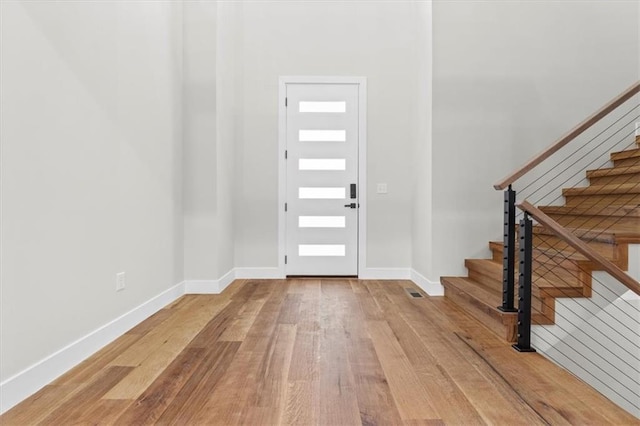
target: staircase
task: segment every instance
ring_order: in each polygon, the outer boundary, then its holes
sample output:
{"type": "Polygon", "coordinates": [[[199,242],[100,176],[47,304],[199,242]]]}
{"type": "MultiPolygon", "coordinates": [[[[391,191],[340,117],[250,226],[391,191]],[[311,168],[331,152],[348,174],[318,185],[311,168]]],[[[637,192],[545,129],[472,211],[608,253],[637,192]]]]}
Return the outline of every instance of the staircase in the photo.
{"type": "MultiPolygon", "coordinates": [[[[628,244],[640,244],[640,136],[636,136],[637,148],[610,154],[614,167],[586,171],[590,186],[564,189],[565,205],[540,207],[541,210],[622,269],[628,270],[628,244]]],[[[555,324],[555,298],[568,297],[574,298],[591,296],[592,272],[598,270],[598,266],[580,254],[551,232],[540,225],[535,225],[534,233],[532,324],[546,325],[555,324]]],[[[467,259],[464,264],[468,270],[468,277],[442,277],[441,282],[446,290],[444,295],[509,343],[516,340],[516,313],[503,312],[497,308],[502,302],[503,242],[489,242],[492,259],[467,259]]]]}

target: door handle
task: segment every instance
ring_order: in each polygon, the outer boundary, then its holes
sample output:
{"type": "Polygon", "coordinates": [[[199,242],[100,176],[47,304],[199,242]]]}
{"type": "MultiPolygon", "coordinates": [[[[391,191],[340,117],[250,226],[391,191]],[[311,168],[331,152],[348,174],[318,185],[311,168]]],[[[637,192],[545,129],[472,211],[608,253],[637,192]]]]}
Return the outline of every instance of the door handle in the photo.
{"type": "Polygon", "coordinates": [[[345,204],[344,207],[351,208],[351,209],[355,209],[356,207],[356,203],[352,203],[348,204],[345,204]]]}

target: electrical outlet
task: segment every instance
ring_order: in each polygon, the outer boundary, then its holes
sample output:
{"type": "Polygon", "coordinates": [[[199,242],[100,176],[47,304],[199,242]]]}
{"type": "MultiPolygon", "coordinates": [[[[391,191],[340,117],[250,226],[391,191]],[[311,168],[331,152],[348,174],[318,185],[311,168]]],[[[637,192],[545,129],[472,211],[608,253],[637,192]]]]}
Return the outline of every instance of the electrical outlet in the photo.
{"type": "Polygon", "coordinates": [[[121,272],[116,274],[116,291],[122,291],[125,289],[126,285],[126,277],[125,272],[121,272]]]}
{"type": "Polygon", "coordinates": [[[380,194],[386,194],[387,192],[387,184],[385,183],[378,183],[377,186],[377,193],[380,194]]]}

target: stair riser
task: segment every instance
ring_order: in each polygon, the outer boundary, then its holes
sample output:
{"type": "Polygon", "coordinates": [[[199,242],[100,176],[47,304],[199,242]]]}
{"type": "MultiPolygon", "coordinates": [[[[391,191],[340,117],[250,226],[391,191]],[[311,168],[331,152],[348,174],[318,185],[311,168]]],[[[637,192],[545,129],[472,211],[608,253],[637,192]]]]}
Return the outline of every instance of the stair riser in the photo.
{"type": "MultiPolygon", "coordinates": [[[[533,246],[542,250],[546,248],[551,248],[557,250],[563,250],[574,251],[573,248],[564,241],[557,237],[549,235],[534,235],[533,246]]],[[[597,252],[609,259],[617,259],[617,249],[615,245],[611,244],[591,241],[593,242],[589,242],[589,246],[597,252]]]]}
{"type": "Polygon", "coordinates": [[[636,193],[632,193],[628,194],[605,194],[583,195],[575,195],[565,196],[566,202],[566,206],[580,206],[582,207],[599,205],[603,206],[612,206],[635,205],[640,204],[640,194],[636,193]]]}
{"type": "Polygon", "coordinates": [[[555,312],[553,313],[532,313],[532,324],[539,325],[553,325],[555,322],[555,312]]]}
{"type": "Polygon", "coordinates": [[[640,157],[632,157],[632,158],[616,160],[613,161],[614,167],[621,167],[636,166],[640,166],[640,157]]]}
{"type": "MultiPolygon", "coordinates": [[[[534,236],[534,248],[540,251],[546,251],[549,249],[561,250],[566,252],[567,256],[577,254],[575,250],[563,241],[555,237],[547,236],[534,236]]],[[[593,247],[596,251],[608,259],[619,265],[625,264],[627,256],[622,254],[619,247],[611,244],[589,242],[589,245],[593,247]]],[[[501,263],[503,258],[502,246],[494,246],[490,246],[492,253],[492,257],[494,261],[501,263]]],[[[517,255],[517,246],[516,244],[516,257],[517,255]]]]}
{"type": "MultiPolygon", "coordinates": [[[[534,267],[539,265],[539,266],[547,268],[554,268],[558,267],[566,270],[575,272],[586,271],[590,272],[604,270],[596,263],[592,262],[587,259],[581,260],[571,259],[556,253],[547,253],[542,249],[536,249],[534,252],[534,267]]],[[[627,259],[626,257],[622,257],[616,260],[610,259],[615,265],[624,270],[628,268],[627,259]]]]}
{"type": "Polygon", "coordinates": [[[562,225],[576,228],[589,229],[593,228],[623,231],[636,230],[640,233],[640,218],[636,217],[595,216],[579,216],[569,215],[549,214],[550,217],[562,225]]]}
{"type": "Polygon", "coordinates": [[[533,269],[534,274],[541,277],[548,282],[559,288],[564,287],[577,287],[580,295],[589,297],[591,295],[592,281],[592,276],[590,272],[582,270],[576,270],[572,271],[559,267],[554,268],[547,266],[542,267],[534,262],[533,269]]]}
{"type": "Polygon", "coordinates": [[[640,207],[636,207],[624,206],[626,207],[594,206],[585,208],[575,207],[564,207],[566,206],[559,207],[543,206],[539,208],[546,214],[549,215],[555,214],[556,215],[593,216],[606,216],[636,218],[640,218],[640,207]]]}
{"type": "Polygon", "coordinates": [[[479,271],[474,269],[468,269],[468,276],[469,278],[490,289],[501,290],[502,286],[502,276],[491,275],[493,276],[486,275],[479,271]]]}
{"type": "Polygon", "coordinates": [[[611,160],[617,160],[629,158],[640,158],[640,149],[634,148],[631,146],[628,148],[631,148],[623,151],[611,153],[610,156],[611,160]]]}
{"type": "MultiPolygon", "coordinates": [[[[563,258],[556,254],[555,256],[546,252],[550,247],[537,247],[534,251],[534,265],[537,264],[541,265],[554,266],[559,264],[568,269],[573,270],[580,270],[581,268],[590,267],[589,265],[585,265],[585,263],[591,263],[584,260],[581,264],[574,260],[567,259],[568,256],[575,253],[575,251],[567,251],[567,254],[563,258]]],[[[501,250],[492,248],[493,257],[494,261],[502,260],[502,254],[501,250]]],[[[621,266],[619,262],[613,262],[621,266]]]]}
{"type": "Polygon", "coordinates": [[[492,250],[492,260],[498,262],[502,262],[503,260],[503,253],[501,248],[498,252],[498,250],[492,250]]]}
{"type": "Polygon", "coordinates": [[[636,183],[640,182],[640,174],[626,174],[610,176],[594,177],[589,178],[590,185],[598,186],[600,185],[613,184],[636,183]]]}
{"type": "Polygon", "coordinates": [[[534,253],[533,265],[534,271],[549,270],[552,272],[557,269],[558,271],[563,270],[576,274],[581,270],[589,270],[591,265],[587,265],[584,263],[579,263],[573,260],[564,258],[560,256],[550,256],[537,250],[534,253]]]}
{"type": "Polygon", "coordinates": [[[474,299],[470,297],[465,293],[453,288],[445,286],[445,297],[452,301],[466,312],[478,320],[486,327],[503,339],[509,342],[514,342],[516,339],[516,328],[515,324],[503,324],[501,318],[496,318],[493,312],[474,299]]]}
{"type": "MultiPolygon", "coordinates": [[[[559,287],[570,286],[578,286],[587,289],[581,293],[588,293],[591,285],[591,281],[590,274],[592,270],[601,270],[586,260],[578,262],[574,260],[548,255],[542,248],[534,249],[533,268],[535,274],[544,278],[551,283],[559,287]],[[564,282],[564,278],[560,278],[563,271],[569,271],[571,275],[571,282],[564,282]]],[[[484,286],[492,285],[494,289],[501,289],[502,283],[502,276],[498,281],[496,276],[491,277],[481,276],[476,271],[473,275],[475,280],[484,279],[484,286]]],[[[615,264],[625,270],[627,269],[627,256],[619,256],[620,260],[614,260],[615,264]]],[[[533,292],[535,296],[539,295],[537,287],[535,285],[535,276],[533,292]]],[[[491,247],[494,254],[498,251],[498,247],[491,247]]],[[[516,264],[516,269],[515,274],[517,283],[518,272],[516,264]]]]}
{"type": "Polygon", "coordinates": [[[559,286],[577,286],[583,284],[580,279],[581,275],[576,271],[569,271],[571,274],[570,280],[566,280],[565,275],[563,275],[563,271],[568,271],[559,267],[554,267],[548,264],[544,265],[534,261],[533,268],[534,273],[548,281],[556,284],[559,286]]]}

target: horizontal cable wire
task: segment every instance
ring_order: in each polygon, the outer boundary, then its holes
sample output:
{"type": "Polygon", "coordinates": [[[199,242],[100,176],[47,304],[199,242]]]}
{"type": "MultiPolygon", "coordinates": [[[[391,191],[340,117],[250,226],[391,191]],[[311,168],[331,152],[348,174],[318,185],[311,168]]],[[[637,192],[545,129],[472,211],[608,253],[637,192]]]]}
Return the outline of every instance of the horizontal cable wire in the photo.
{"type": "MultiPolygon", "coordinates": [[[[640,107],[640,103],[632,108],[626,113],[621,117],[587,142],[580,147],[566,158],[563,162],[596,140],[600,136],[610,129],[616,124],[630,114],[636,109],[640,107]]],[[[541,179],[546,176],[546,174],[539,177],[524,187],[521,191],[525,191],[536,183],[541,179]]],[[[640,114],[633,119],[628,122],[625,126],[628,125],[638,119],[640,116],[640,114]]],[[[549,172],[559,166],[562,162],[552,168],[549,172]]],[[[602,143],[598,145],[599,147],[602,143]]]]}
{"type": "MultiPolygon", "coordinates": [[[[580,364],[565,355],[565,357],[569,358],[575,365],[587,374],[617,395],[622,399],[634,406],[636,406],[635,402],[630,401],[623,395],[617,390],[613,388],[608,384],[604,382],[596,377],[592,373],[587,370],[580,364]]],[[[549,346],[550,348],[554,346],[538,333],[537,333],[532,330],[532,334],[549,346]]],[[[564,364],[551,354],[546,352],[544,354],[558,364],[560,365],[564,364]]],[[[581,357],[589,361],[585,356],[577,352],[581,357]]],[[[622,385],[620,382],[616,381],[616,382],[622,385]]],[[[636,392],[632,391],[634,393],[636,392]]]]}
{"type": "MultiPolygon", "coordinates": [[[[563,304],[560,310],[555,309],[556,297],[542,298],[541,291],[531,297],[536,301],[531,311],[543,318],[552,319],[542,311],[548,306],[555,318],[563,320],[568,329],[554,321],[556,328],[542,326],[549,335],[586,360],[595,370],[589,371],[574,359],[570,360],[579,368],[626,401],[635,405],[618,391],[595,376],[594,372],[599,371],[610,377],[622,387],[632,393],[636,391],[612,376],[611,372],[616,371],[636,386],[639,382],[613,363],[628,363],[629,359],[638,360],[638,355],[630,352],[630,348],[637,348],[638,344],[622,332],[638,333],[621,320],[628,318],[632,321],[637,321],[633,314],[640,311],[629,300],[623,299],[593,274],[592,268],[580,263],[580,258],[592,262],[557,236],[535,233],[534,237],[547,246],[537,244],[534,249],[539,256],[533,259],[534,277],[545,280],[564,296],[573,298],[573,294],[562,288],[566,285],[584,293],[586,283],[581,282],[581,275],[589,274],[591,295],[601,298],[605,305],[612,306],[614,302],[624,303],[625,310],[618,306],[615,312],[605,309],[589,297],[581,298],[578,305],[584,314],[575,311],[570,304],[563,304]],[[571,336],[572,328],[577,328],[590,319],[594,319],[613,331],[608,333],[598,326],[592,324],[591,328],[596,334],[585,334],[589,341],[574,339],[579,345],[567,343],[566,336],[558,336],[554,330],[571,336]],[[575,268],[566,268],[567,263],[572,263],[575,268]],[[578,318],[580,322],[576,323],[573,318],[578,318]],[[618,353],[613,352],[614,346],[618,353]]],[[[625,128],[640,118],[640,114],[634,116],[617,130],[612,129],[632,114],[640,105],[632,108],[562,161],[524,187],[517,195],[530,192],[526,198],[532,198],[535,205],[541,202],[593,165],[598,163],[597,170],[609,164],[610,158],[602,161],[602,157],[627,141],[634,131],[625,132],[625,128]],[[545,184],[535,187],[544,178],[547,183],[560,178],[563,182],[551,189],[545,184]],[[575,172],[570,170],[590,155],[597,156],[575,172]],[[595,146],[589,146],[610,130],[616,130],[595,146]],[[572,174],[568,177],[562,176],[568,171],[572,174]],[[603,154],[597,153],[598,149],[603,149],[603,154]],[[578,158],[578,153],[587,150],[578,158]]],[[[611,233],[614,242],[617,226],[625,219],[624,215],[614,216],[625,209],[637,207],[639,203],[625,204],[623,200],[628,197],[628,193],[614,194],[591,194],[608,197],[608,202],[601,203],[590,201],[588,196],[572,201],[570,208],[585,208],[585,214],[565,212],[572,217],[562,220],[562,225],[574,233],[579,230],[578,237],[587,243],[598,242],[599,237],[611,233]],[[605,210],[613,208],[613,215],[601,215],[605,210]]],[[[619,174],[612,177],[599,186],[606,185],[614,191],[633,181],[634,175],[619,174]]],[[[551,347],[555,347],[533,328],[531,333],[551,347]]],[[[616,251],[605,255],[609,259],[616,258],[616,251]]],[[[553,203],[561,198],[562,194],[547,202],[553,203]]],[[[625,150],[638,145],[634,143],[624,147],[625,150]]]]}

